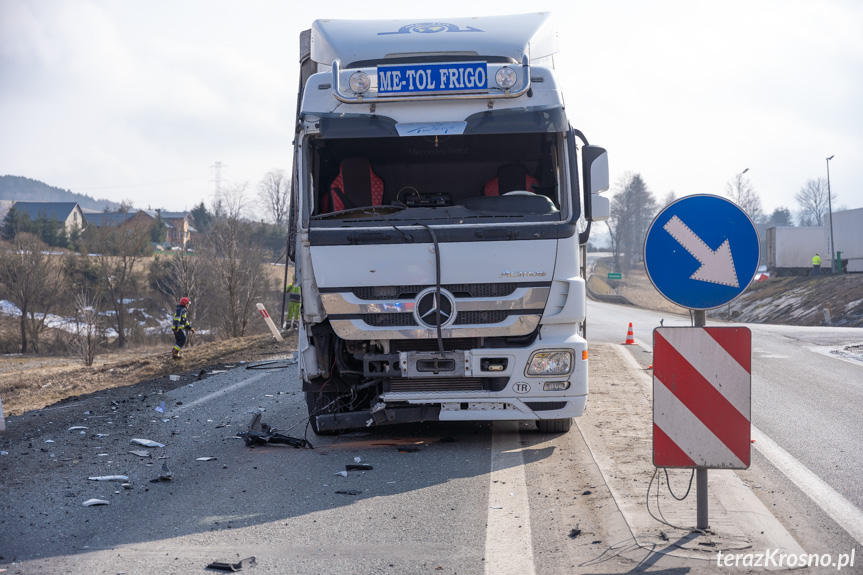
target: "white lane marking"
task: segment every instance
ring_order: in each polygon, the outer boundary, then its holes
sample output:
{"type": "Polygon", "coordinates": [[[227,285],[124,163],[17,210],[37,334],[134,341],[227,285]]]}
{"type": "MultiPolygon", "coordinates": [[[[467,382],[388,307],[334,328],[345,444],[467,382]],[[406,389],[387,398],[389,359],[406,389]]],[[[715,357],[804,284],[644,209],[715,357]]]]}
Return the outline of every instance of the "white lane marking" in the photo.
{"type": "Polygon", "coordinates": [[[815,503],[823,510],[859,544],[863,545],[863,512],[767,436],[753,425],[751,430],[755,448],[807,495],[815,503]]]}
{"type": "Polygon", "coordinates": [[[231,386],[223,388],[184,405],[171,409],[170,414],[178,414],[194,407],[220,397],[224,395],[235,391],[249,385],[270,374],[265,372],[243,380],[231,386]]]}
{"type": "Polygon", "coordinates": [[[524,460],[517,422],[495,422],[492,435],[491,466],[488,505],[487,533],[485,551],[485,574],[490,575],[535,575],[524,460]]]}

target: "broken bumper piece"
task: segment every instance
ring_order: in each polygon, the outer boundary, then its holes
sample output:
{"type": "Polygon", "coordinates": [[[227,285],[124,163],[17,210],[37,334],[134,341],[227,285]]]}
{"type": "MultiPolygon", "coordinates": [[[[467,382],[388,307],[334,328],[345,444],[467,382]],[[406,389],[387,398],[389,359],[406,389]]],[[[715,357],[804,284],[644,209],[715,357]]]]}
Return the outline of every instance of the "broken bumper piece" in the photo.
{"type": "Polygon", "coordinates": [[[316,421],[319,430],[325,431],[406,423],[415,423],[427,421],[438,421],[441,409],[439,405],[427,405],[423,406],[397,407],[388,407],[371,411],[318,415],[316,421]]]}

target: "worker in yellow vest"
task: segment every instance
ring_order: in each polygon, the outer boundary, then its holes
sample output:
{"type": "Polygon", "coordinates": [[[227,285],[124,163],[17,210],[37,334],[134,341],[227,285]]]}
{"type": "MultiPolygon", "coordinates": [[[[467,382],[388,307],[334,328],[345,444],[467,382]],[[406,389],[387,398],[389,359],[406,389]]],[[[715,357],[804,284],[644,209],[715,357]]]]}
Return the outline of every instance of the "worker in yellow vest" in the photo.
{"type": "Polygon", "coordinates": [[[293,277],[291,285],[287,287],[288,297],[288,301],[287,318],[286,322],[288,329],[293,329],[298,324],[301,304],[301,290],[300,285],[296,283],[296,277],[293,277]]]}
{"type": "Polygon", "coordinates": [[[817,252],[812,259],[812,263],[815,276],[820,275],[821,265],[822,261],[819,254],[817,252]]]}

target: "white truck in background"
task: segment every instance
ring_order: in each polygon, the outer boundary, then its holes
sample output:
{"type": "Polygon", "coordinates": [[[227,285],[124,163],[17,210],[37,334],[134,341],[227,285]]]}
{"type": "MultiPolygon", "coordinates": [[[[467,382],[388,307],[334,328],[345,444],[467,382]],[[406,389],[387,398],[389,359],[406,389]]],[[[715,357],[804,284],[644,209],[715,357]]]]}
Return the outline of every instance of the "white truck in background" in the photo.
{"type": "Polygon", "coordinates": [[[425,421],[534,420],[541,432],[565,432],[584,409],[588,391],[588,351],[584,337],[586,302],[583,256],[592,221],[607,219],[610,203],[598,193],[609,189],[607,154],[570,126],[553,62],[559,41],[549,13],[423,21],[319,20],[301,36],[301,68],[294,153],[290,255],[303,290],[299,336],[299,369],[313,431],[324,435],[350,428],[425,421]]]}

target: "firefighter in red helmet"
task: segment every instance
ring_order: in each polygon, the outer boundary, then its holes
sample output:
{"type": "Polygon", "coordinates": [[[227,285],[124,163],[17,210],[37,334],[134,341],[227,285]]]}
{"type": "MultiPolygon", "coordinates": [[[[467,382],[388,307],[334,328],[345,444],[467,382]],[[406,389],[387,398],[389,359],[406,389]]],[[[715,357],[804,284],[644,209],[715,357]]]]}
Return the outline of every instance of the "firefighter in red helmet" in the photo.
{"type": "Polygon", "coordinates": [[[172,328],[175,338],[175,344],[172,351],[173,358],[177,359],[181,358],[181,350],[187,340],[186,330],[195,333],[195,329],[190,324],[187,317],[187,309],[191,302],[188,297],[181,297],[173,318],[172,328]]]}

